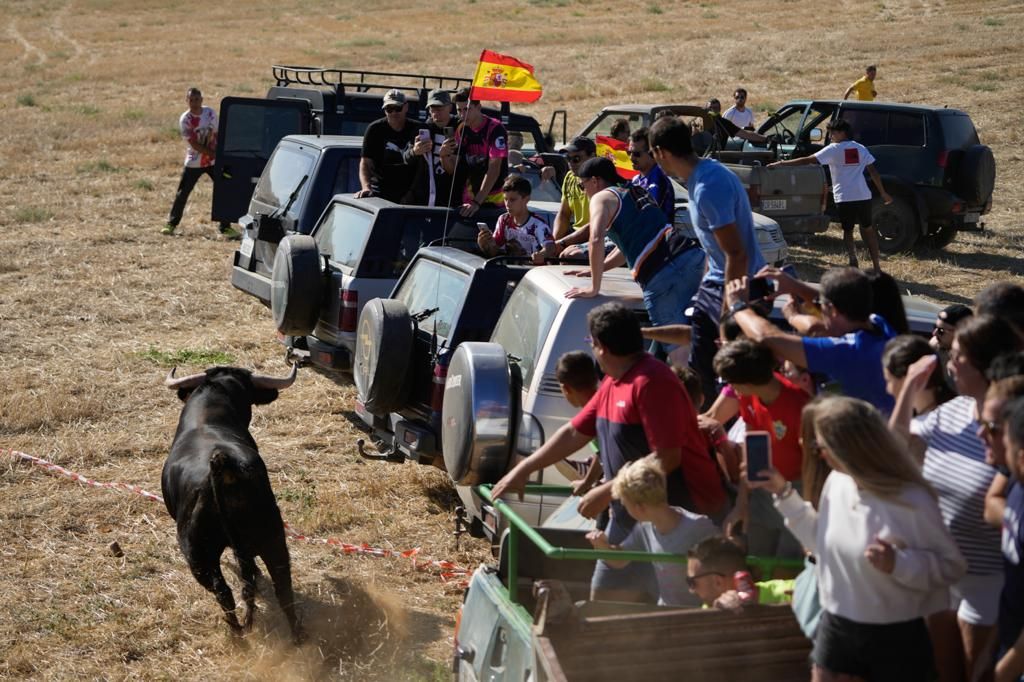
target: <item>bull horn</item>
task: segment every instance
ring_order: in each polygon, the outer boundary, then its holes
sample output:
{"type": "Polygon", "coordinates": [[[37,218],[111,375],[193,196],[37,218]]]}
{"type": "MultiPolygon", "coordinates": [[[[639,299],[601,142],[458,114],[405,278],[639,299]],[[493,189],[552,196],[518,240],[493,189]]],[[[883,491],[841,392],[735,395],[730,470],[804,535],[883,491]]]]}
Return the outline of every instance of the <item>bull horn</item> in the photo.
{"type": "Polygon", "coordinates": [[[205,372],[191,375],[179,378],[175,378],[176,367],[173,367],[169,373],[165,380],[165,386],[172,390],[185,389],[191,389],[195,388],[204,382],[207,376],[205,372]]]}
{"type": "Polygon", "coordinates": [[[273,389],[282,390],[291,386],[294,382],[296,378],[298,365],[293,362],[291,372],[289,376],[282,378],[273,377],[256,374],[252,374],[252,382],[254,387],[262,389],[273,389]]]}

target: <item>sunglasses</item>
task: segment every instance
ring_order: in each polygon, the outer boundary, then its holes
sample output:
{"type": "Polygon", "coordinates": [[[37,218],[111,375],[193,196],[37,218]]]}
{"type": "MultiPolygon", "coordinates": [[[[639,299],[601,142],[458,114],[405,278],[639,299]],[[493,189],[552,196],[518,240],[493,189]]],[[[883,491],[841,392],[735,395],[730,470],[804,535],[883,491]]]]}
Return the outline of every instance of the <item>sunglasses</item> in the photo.
{"type": "Polygon", "coordinates": [[[692,576],[687,576],[686,580],[688,587],[692,589],[696,586],[696,581],[700,578],[708,576],[713,575],[724,577],[724,574],[720,572],[708,572],[692,576]]]}
{"type": "Polygon", "coordinates": [[[1002,427],[998,422],[989,420],[980,420],[980,425],[984,433],[985,433],[992,437],[995,437],[1000,435],[1002,431],[1002,427]]]}
{"type": "Polygon", "coordinates": [[[570,163],[579,163],[583,161],[583,157],[576,155],[574,156],[568,156],[567,158],[570,163]]]}
{"type": "Polygon", "coordinates": [[[398,105],[391,105],[384,107],[385,113],[396,113],[401,111],[402,106],[398,105]]]}
{"type": "Polygon", "coordinates": [[[734,99],[741,100],[746,99],[746,96],[744,95],[736,95],[735,94],[734,99]]]}
{"type": "Polygon", "coordinates": [[[651,153],[647,151],[635,150],[628,151],[628,156],[632,158],[639,157],[643,157],[641,156],[651,153]]]}
{"type": "Polygon", "coordinates": [[[935,326],[932,331],[932,336],[941,337],[951,330],[943,327],[935,326]]]}

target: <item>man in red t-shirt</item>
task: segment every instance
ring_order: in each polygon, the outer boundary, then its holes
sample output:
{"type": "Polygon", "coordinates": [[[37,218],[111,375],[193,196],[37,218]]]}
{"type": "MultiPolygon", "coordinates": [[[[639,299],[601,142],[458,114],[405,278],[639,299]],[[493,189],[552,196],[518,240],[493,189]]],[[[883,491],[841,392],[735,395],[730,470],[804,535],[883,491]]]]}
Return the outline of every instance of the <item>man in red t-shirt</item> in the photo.
{"type": "MultiPolygon", "coordinates": [[[[801,411],[811,398],[805,391],[774,371],[776,359],[768,347],[742,337],[720,348],[714,360],[714,369],[717,375],[731,386],[739,398],[739,414],[747,432],[769,432],[771,442],[771,464],[789,481],[800,483],[803,456],[800,442],[801,411]]],[[[775,510],[769,498],[761,499],[764,490],[748,491],[743,477],[735,510],[730,515],[730,522],[743,519],[748,539],[748,553],[760,556],[802,556],[800,545],[785,528],[782,517],[775,510]]]]}
{"type": "MultiPolygon", "coordinates": [[[[607,303],[592,310],[588,316],[593,352],[605,376],[596,394],[570,423],[563,426],[538,450],[515,466],[492,490],[496,498],[512,491],[520,491],[533,473],[569,456],[597,436],[605,481],[591,489],[580,501],[579,513],[592,519],[611,506],[611,520],[606,530],[610,544],[620,544],[636,522],[619,502],[612,500],[611,482],[626,462],[635,461],[653,452],[667,473],[668,503],[720,519],[726,509],[727,499],[714,462],[709,455],[697,425],[696,412],[683,387],[670,368],[645,352],[639,323],[631,311],[618,303],[607,303]]],[[[592,599],[645,601],[658,594],[653,572],[649,562],[632,562],[624,569],[612,569],[599,560],[592,582],[592,599]]]]}

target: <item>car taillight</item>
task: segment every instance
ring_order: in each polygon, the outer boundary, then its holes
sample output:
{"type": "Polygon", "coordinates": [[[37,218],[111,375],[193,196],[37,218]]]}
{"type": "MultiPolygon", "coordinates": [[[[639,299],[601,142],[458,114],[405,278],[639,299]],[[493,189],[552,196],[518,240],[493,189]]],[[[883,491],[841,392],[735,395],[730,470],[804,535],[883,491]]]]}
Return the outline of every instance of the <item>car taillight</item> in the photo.
{"type": "Polygon", "coordinates": [[[961,214],[964,210],[964,205],[962,201],[957,200],[952,203],[951,212],[954,214],[961,214]]]}
{"type": "Polygon", "coordinates": [[[751,185],[747,187],[747,193],[750,204],[753,209],[756,209],[760,207],[760,185],[751,185]]]}
{"type": "Polygon", "coordinates": [[[438,362],[434,364],[433,377],[433,384],[431,402],[431,410],[440,414],[442,410],[446,379],[448,369],[447,365],[438,362]]]}
{"type": "Polygon", "coordinates": [[[358,291],[350,290],[342,290],[340,294],[339,325],[339,330],[343,332],[355,332],[356,330],[358,315],[358,291]]]}
{"type": "Polygon", "coordinates": [[[937,161],[938,167],[945,169],[947,165],[949,158],[949,154],[948,150],[944,150],[940,152],[937,161]]]}

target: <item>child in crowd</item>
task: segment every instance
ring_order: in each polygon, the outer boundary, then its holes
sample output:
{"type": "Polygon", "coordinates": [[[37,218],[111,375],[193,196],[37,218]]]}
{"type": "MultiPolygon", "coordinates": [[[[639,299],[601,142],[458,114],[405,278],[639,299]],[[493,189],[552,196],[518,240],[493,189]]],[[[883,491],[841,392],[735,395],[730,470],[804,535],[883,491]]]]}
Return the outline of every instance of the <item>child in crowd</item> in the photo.
{"type": "Polygon", "coordinates": [[[934,668],[933,651],[925,617],[949,606],[949,587],[966,574],[967,564],[942,519],[935,493],[923,477],[919,466],[888,427],[877,410],[865,401],[844,397],[827,397],[814,404],[814,442],[811,446],[832,468],[821,491],[818,510],[805,501],[776,469],[767,470],[768,480],[750,482],[750,487],[763,487],[774,494],[776,506],[786,519],[788,528],[814,556],[822,613],[812,654],[815,680],[845,675],[871,680],[931,681],[934,668]]]}
{"type": "MultiPolygon", "coordinates": [[[[763,345],[742,337],[723,346],[714,359],[714,370],[721,379],[728,382],[738,398],[739,414],[747,432],[766,432],[770,434],[772,465],[789,481],[799,486],[803,453],[800,446],[801,412],[811,397],[805,391],[774,371],[776,361],[772,352],[763,345]]],[[[750,553],[758,556],[803,557],[799,542],[785,529],[782,518],[772,505],[770,495],[763,491],[750,492],[740,476],[740,491],[730,521],[743,521],[750,553]]]]}
{"type": "Polygon", "coordinates": [[[995,675],[996,682],[1020,680],[1024,675],[1024,483],[1024,398],[1017,398],[1004,408],[1005,426],[1003,437],[1007,463],[1013,482],[1006,499],[1002,528],[1002,550],[1004,562],[1004,583],[999,603],[998,634],[999,647],[995,675]]]}
{"type": "MultiPolygon", "coordinates": [[[[590,400],[597,391],[599,384],[599,378],[596,363],[588,353],[581,351],[573,351],[561,355],[557,363],[555,373],[563,396],[573,408],[582,409],[590,400]]],[[[601,480],[602,474],[600,459],[597,455],[596,440],[590,444],[595,453],[590,459],[585,476],[572,482],[574,496],[582,496],[601,480]]]]}
{"type": "MultiPolygon", "coordinates": [[[[705,607],[732,609],[742,607],[744,603],[737,591],[734,582],[735,573],[748,570],[745,553],[739,545],[724,536],[716,535],[703,540],[688,550],[687,581],[689,590],[699,598],[705,607]]],[[[790,603],[793,597],[794,579],[775,579],[755,583],[758,604],[790,603]]]]}
{"type": "Polygon", "coordinates": [[[480,228],[477,240],[478,246],[487,257],[493,257],[499,254],[502,249],[509,255],[520,255],[529,254],[535,264],[542,264],[545,258],[553,258],[558,254],[550,227],[541,217],[529,211],[528,204],[532,191],[531,183],[522,176],[512,174],[507,177],[502,187],[507,212],[499,217],[493,236],[488,229],[480,228]]]}
{"type": "MultiPolygon", "coordinates": [[[[908,369],[916,361],[923,357],[936,355],[936,351],[930,346],[928,341],[918,335],[904,334],[889,340],[885,346],[882,357],[883,373],[886,383],[886,391],[896,399],[907,376],[908,369]]],[[[956,393],[950,387],[944,369],[939,365],[930,376],[924,389],[916,396],[913,411],[915,416],[923,415],[943,403],[956,397],[956,393]]]]}
{"type": "MultiPolygon", "coordinates": [[[[599,529],[588,533],[587,537],[596,549],[617,549],[660,553],[685,554],[693,545],[718,533],[714,523],[707,517],[668,505],[665,475],[656,456],[651,455],[626,465],[615,478],[612,491],[613,497],[621,501],[627,511],[637,522],[621,545],[611,546],[605,533],[599,529]]],[[[654,567],[658,584],[660,605],[690,606],[695,604],[687,589],[687,575],[683,563],[654,562],[654,567]]],[[[623,568],[630,562],[608,560],[607,564],[614,568],[623,568]]]]}

